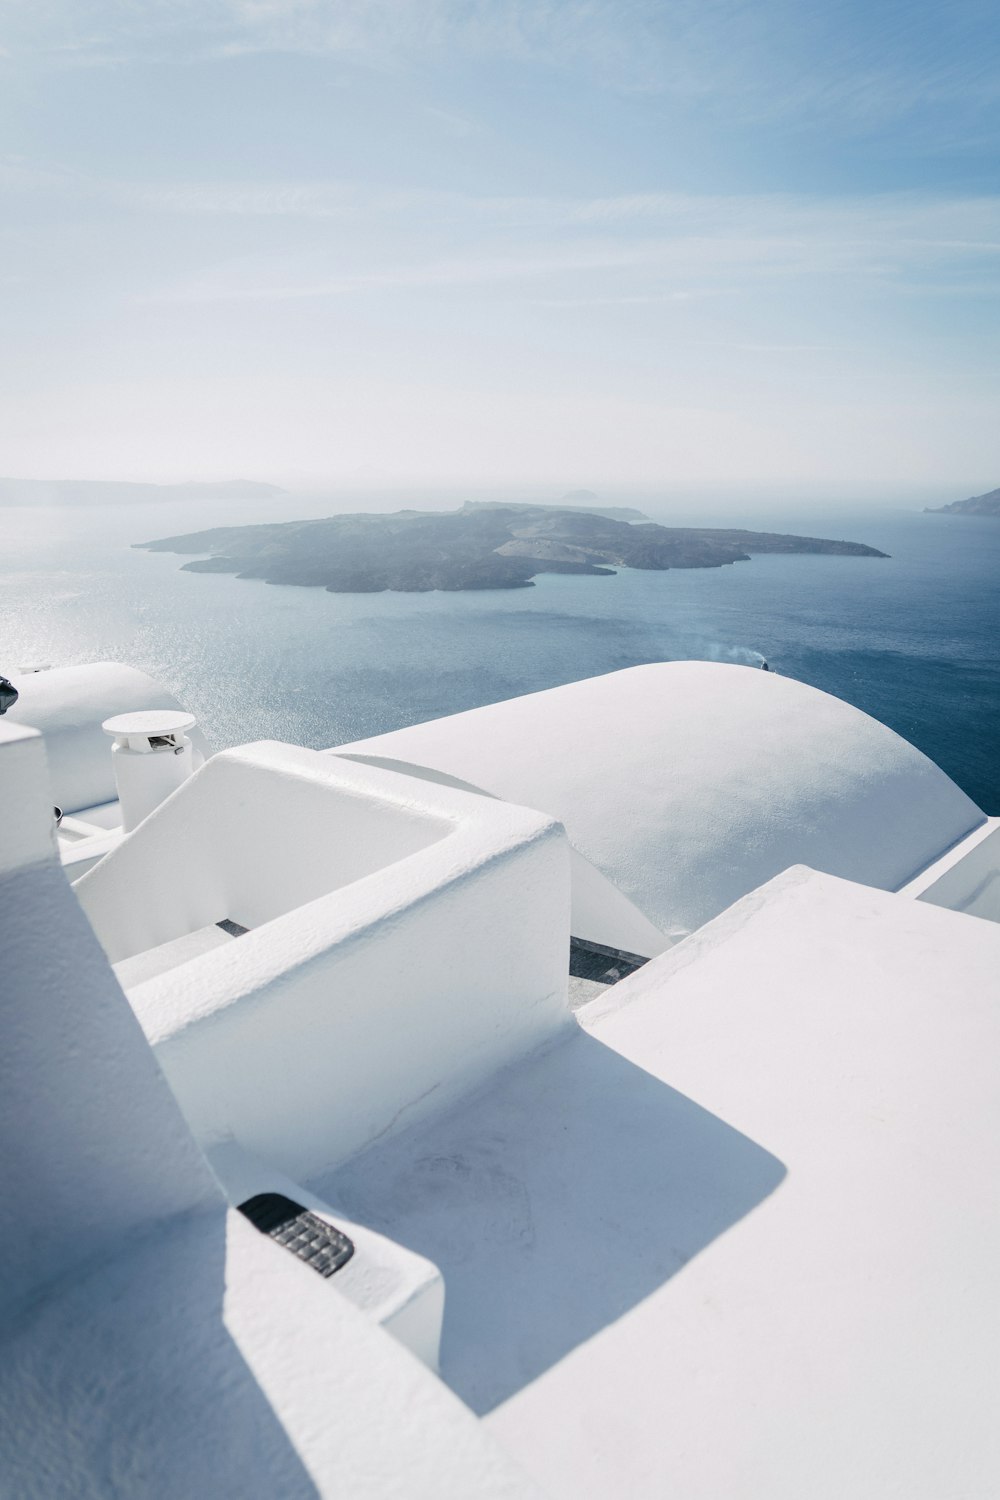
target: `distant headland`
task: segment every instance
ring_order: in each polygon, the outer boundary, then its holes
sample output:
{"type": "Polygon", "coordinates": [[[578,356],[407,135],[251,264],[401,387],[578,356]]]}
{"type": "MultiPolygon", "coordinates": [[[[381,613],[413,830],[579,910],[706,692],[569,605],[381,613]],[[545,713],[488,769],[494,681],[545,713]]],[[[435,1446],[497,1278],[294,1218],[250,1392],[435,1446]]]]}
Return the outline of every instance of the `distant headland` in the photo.
{"type": "Polygon", "coordinates": [[[322,587],[332,592],[467,590],[528,587],[539,573],[610,574],[618,567],[652,570],[719,567],[769,553],[886,557],[880,550],[859,543],[744,530],[665,527],[648,521],[632,524],[596,510],[579,511],[557,507],[469,503],[455,512],[403,512],[338,515],[325,519],[218,528],[134,544],[146,550],[204,555],[184,565],[188,571],[231,573],[272,583],[322,587]]]}
{"type": "Polygon", "coordinates": [[[1000,487],[985,493],[939,507],[925,507],[925,513],[1000,516],[1000,487]]]}

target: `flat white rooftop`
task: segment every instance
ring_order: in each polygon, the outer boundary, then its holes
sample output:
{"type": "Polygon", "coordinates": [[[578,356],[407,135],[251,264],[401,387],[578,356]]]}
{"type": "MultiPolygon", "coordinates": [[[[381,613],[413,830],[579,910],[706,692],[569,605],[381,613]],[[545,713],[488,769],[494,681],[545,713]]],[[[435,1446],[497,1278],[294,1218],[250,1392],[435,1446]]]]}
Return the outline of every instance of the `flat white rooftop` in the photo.
{"type": "Polygon", "coordinates": [[[445,1379],[551,1496],[676,1496],[755,1500],[993,1496],[1000,1485],[1000,1294],[1000,1128],[1000,928],[799,867],[783,874],[579,1013],[582,1027],[462,1104],[372,1148],[316,1185],[328,1201],[436,1262],[448,1288],[440,1368],[445,1379]]]}

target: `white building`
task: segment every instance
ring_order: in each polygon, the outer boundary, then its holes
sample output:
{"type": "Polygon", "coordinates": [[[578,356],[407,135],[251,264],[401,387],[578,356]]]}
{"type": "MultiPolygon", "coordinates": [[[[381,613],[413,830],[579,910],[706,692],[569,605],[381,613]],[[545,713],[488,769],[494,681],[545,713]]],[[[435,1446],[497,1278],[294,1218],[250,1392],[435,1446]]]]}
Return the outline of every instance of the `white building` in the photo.
{"type": "Polygon", "coordinates": [[[321,753],[269,742],[219,754],[166,719],[117,727],[133,778],[189,775],[123,837],[106,718],[180,707],[143,674],[108,665],[38,674],[0,724],[6,829],[0,860],[3,975],[0,1116],[7,1187],[0,1202],[0,1407],[6,1492],[19,1497],[406,1496],[894,1497],[971,1500],[1000,1490],[999,1202],[1000,827],[911,745],[845,704],[779,675],[700,662],[637,668],[321,753]],[[283,1193],[316,1254],[347,1259],[328,1276],[255,1227],[237,1208],[260,1193],[283,1193]]]}

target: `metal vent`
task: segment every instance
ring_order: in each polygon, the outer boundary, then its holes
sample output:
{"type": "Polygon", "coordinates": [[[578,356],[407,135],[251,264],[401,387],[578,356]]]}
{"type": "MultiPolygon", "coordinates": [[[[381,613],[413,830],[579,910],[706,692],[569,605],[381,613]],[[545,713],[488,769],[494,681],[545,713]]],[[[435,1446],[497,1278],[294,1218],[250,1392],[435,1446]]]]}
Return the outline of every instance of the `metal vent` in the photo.
{"type": "Polygon", "coordinates": [[[227,918],[214,924],[233,938],[246,934],[249,929],[227,918]]]}
{"type": "Polygon", "coordinates": [[[330,1277],[347,1263],[354,1254],[354,1244],[346,1235],[311,1212],[283,1195],[274,1192],[256,1195],[238,1206],[240,1211],[260,1231],[278,1242],[325,1277],[330,1277]]]}
{"type": "Polygon", "coordinates": [[[571,976],[609,986],[627,977],[648,962],[648,958],[604,945],[575,937],[570,938],[569,972],[571,976]]]}

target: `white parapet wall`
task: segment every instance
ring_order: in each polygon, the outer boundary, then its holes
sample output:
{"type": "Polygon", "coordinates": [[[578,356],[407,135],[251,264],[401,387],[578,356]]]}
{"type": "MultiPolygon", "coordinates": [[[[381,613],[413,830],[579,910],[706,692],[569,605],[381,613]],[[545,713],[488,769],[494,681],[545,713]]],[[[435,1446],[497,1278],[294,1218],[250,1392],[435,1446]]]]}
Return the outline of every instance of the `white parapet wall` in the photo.
{"type": "Polygon", "coordinates": [[[251,930],[129,988],[129,998],[198,1138],[207,1146],[232,1138],[297,1179],[325,1169],[429,1108],[436,1108],[568,1026],[569,858],[565,834],[554,820],[539,813],[298,748],[268,743],[217,754],[74,887],[110,958],[120,962],[227,920],[251,930]]]}
{"type": "Polygon", "coordinates": [[[576,935],[648,954],[656,949],[637,947],[635,910],[667,940],[679,939],[788,866],[797,863],[893,891],[986,821],[984,815],[933,762],[889,729],[848,704],[791,678],[739,666],[701,662],[670,662],[632,668],[338,747],[334,754],[372,763],[417,768],[460,779],[482,791],[542,810],[562,820],[574,848],[631,904],[632,912],[615,910],[592,879],[586,892],[574,890],[576,935]],[[601,934],[581,927],[588,917],[602,924],[601,934]]]}
{"type": "Polygon", "coordinates": [[[1000,819],[991,818],[986,824],[956,846],[905,887],[903,893],[928,903],[1000,923],[1000,819]]]}
{"type": "Polygon", "coordinates": [[[209,1161],[231,1202],[239,1204],[261,1193],[279,1193],[301,1205],[350,1238],[355,1253],[336,1274],[335,1289],[410,1350],[431,1370],[437,1372],[445,1297],[444,1279],[439,1268],[425,1257],[359,1223],[271,1165],[251,1155],[231,1140],[210,1150],[209,1161]]]}

